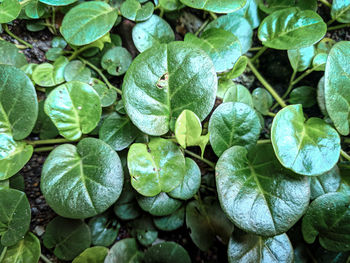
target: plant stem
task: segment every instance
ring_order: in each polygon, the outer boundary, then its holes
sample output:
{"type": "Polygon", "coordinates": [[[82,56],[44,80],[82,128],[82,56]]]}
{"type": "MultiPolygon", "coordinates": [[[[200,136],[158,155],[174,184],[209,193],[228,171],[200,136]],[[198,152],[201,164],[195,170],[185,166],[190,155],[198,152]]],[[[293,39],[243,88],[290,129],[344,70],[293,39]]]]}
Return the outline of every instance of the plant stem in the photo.
{"type": "Polygon", "coordinates": [[[0,263],[2,262],[4,258],[7,251],[7,247],[4,247],[2,252],[0,256],[0,263]]]}
{"type": "Polygon", "coordinates": [[[56,139],[41,140],[33,141],[27,141],[26,140],[27,144],[33,145],[31,146],[41,145],[58,144],[70,142],[77,142],[78,140],[75,141],[69,140],[63,138],[60,138],[56,139]]]}
{"type": "Polygon", "coordinates": [[[208,18],[205,22],[204,20],[204,22],[200,27],[195,33],[195,36],[198,36],[201,32],[207,25],[210,21],[208,18]]]}
{"type": "Polygon", "coordinates": [[[348,161],[350,161],[350,157],[345,151],[341,149],[340,153],[342,157],[346,159],[348,161]]]}
{"type": "Polygon", "coordinates": [[[267,115],[267,116],[274,117],[276,116],[276,114],[272,112],[268,112],[267,115]]]}
{"type": "Polygon", "coordinates": [[[10,31],[8,28],[7,24],[2,24],[3,28],[4,28],[5,32],[13,38],[15,39],[26,46],[28,48],[33,48],[33,46],[27,42],[21,39],[10,31]]]}
{"type": "Polygon", "coordinates": [[[287,105],[284,101],[273,88],[263,77],[255,67],[252,62],[248,59],[248,65],[254,74],[261,83],[270,93],[275,99],[282,107],[286,107],[287,105]]]}
{"type": "Polygon", "coordinates": [[[335,20],[336,19],[333,19],[331,20],[326,23],[327,25],[328,26],[332,24],[335,20]]]}
{"type": "Polygon", "coordinates": [[[339,29],[347,27],[350,27],[350,23],[345,23],[347,24],[336,25],[338,26],[329,27],[327,31],[330,31],[339,29]]]}
{"type": "Polygon", "coordinates": [[[163,18],[165,10],[163,9],[165,8],[159,7],[160,8],[160,12],[159,17],[163,18]]]}
{"type": "Polygon", "coordinates": [[[216,14],[212,12],[209,12],[210,15],[214,20],[218,18],[216,14]]]}
{"type": "Polygon", "coordinates": [[[51,261],[45,256],[44,256],[41,252],[40,257],[44,262],[48,263],[52,263],[52,261],[51,261]]]}
{"type": "Polygon", "coordinates": [[[322,65],[320,65],[315,67],[314,67],[306,71],[291,83],[290,85],[293,86],[298,83],[302,80],[307,76],[313,72],[319,67],[322,65]]]}
{"type": "Polygon", "coordinates": [[[34,152],[40,153],[38,152],[46,152],[51,151],[56,147],[52,146],[47,146],[49,147],[42,147],[36,148],[35,147],[34,152]]]}
{"type": "Polygon", "coordinates": [[[257,144],[267,144],[271,143],[271,140],[269,139],[265,139],[263,140],[259,140],[258,139],[257,144]]]}
{"type": "Polygon", "coordinates": [[[265,46],[261,48],[257,53],[251,60],[253,62],[257,60],[257,59],[269,48],[265,46]]]}
{"type": "Polygon", "coordinates": [[[249,52],[252,52],[261,50],[263,47],[253,47],[249,49],[249,52]]]}
{"type": "Polygon", "coordinates": [[[212,162],[206,159],[201,157],[201,156],[194,153],[186,149],[184,149],[184,152],[191,156],[196,158],[202,161],[214,169],[215,169],[215,163],[212,162]]]}
{"type": "Polygon", "coordinates": [[[330,8],[331,8],[331,4],[326,0],[319,0],[321,3],[330,8]]]}
{"type": "MultiPolygon", "coordinates": [[[[20,2],[20,4],[22,8],[32,1],[33,0],[22,0],[24,1],[20,2]]],[[[0,260],[0,262],[1,262],[1,261],[0,260]]]]}
{"type": "Polygon", "coordinates": [[[119,94],[122,95],[122,91],[116,87],[111,84],[106,77],[102,72],[100,69],[99,69],[94,65],[88,61],[80,57],[78,57],[82,62],[97,72],[101,77],[108,87],[108,88],[113,89],[119,94]]]}
{"type": "MultiPolygon", "coordinates": [[[[19,49],[27,49],[27,46],[17,44],[13,44],[19,49]]],[[[7,41],[1,37],[0,38],[1,41],[7,41]]]]}
{"type": "Polygon", "coordinates": [[[72,54],[68,59],[70,61],[72,61],[74,59],[80,54],[86,50],[92,47],[88,46],[90,45],[85,45],[87,46],[84,46],[78,49],[74,50],[72,54]]]}
{"type": "Polygon", "coordinates": [[[343,142],[349,144],[350,144],[350,138],[344,138],[343,142]]]}
{"type": "Polygon", "coordinates": [[[52,27],[55,35],[57,35],[56,24],[56,12],[55,7],[52,7],[52,27]]]}

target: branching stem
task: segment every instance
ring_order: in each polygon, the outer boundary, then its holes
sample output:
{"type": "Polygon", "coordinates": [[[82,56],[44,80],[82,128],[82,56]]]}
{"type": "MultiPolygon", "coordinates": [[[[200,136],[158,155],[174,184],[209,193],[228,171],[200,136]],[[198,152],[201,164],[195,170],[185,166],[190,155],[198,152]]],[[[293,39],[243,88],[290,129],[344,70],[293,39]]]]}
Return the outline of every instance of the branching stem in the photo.
{"type": "Polygon", "coordinates": [[[347,27],[350,27],[350,23],[345,23],[347,24],[336,25],[338,26],[329,27],[327,31],[330,31],[339,29],[347,27]]]}
{"type": "Polygon", "coordinates": [[[50,261],[46,256],[44,256],[41,252],[40,257],[45,263],[52,263],[51,259],[50,261]]]}
{"type": "Polygon", "coordinates": [[[13,38],[17,40],[19,42],[26,46],[28,48],[33,48],[33,46],[27,42],[23,40],[11,32],[8,28],[7,24],[2,24],[3,27],[5,32],[13,38]]]}
{"type": "Polygon", "coordinates": [[[341,149],[341,153],[340,151],[341,156],[347,160],[348,161],[350,161],[350,157],[345,151],[341,149]]]}
{"type": "Polygon", "coordinates": [[[26,143],[33,146],[42,145],[59,144],[71,142],[76,142],[79,140],[74,141],[62,138],[58,138],[58,139],[39,140],[35,141],[26,141],[26,143]]]}
{"type": "Polygon", "coordinates": [[[255,56],[251,59],[251,62],[254,62],[269,48],[265,46],[260,49],[259,50],[255,56]]]}
{"type": "Polygon", "coordinates": [[[208,165],[212,168],[215,169],[215,163],[212,162],[206,159],[201,157],[201,156],[194,153],[186,149],[184,149],[184,152],[189,155],[202,161],[208,165]]]}

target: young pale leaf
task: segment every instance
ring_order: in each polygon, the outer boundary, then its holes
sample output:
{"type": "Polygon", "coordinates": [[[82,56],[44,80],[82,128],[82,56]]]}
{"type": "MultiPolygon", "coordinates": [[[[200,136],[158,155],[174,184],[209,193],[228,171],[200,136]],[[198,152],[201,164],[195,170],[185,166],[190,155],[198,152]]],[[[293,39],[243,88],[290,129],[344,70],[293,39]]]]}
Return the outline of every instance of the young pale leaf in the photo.
{"type": "Polygon", "coordinates": [[[135,263],[139,263],[142,261],[143,257],[143,253],[139,250],[138,245],[136,239],[132,238],[127,238],[122,240],[115,243],[109,251],[105,259],[104,263],[126,262],[135,263]]]}
{"type": "Polygon", "coordinates": [[[53,122],[63,137],[70,140],[77,140],[84,134],[91,132],[97,125],[100,119],[102,110],[99,96],[95,90],[90,85],[76,81],[72,81],[55,88],[46,99],[44,108],[45,112],[53,122]]]}
{"type": "Polygon", "coordinates": [[[349,76],[350,72],[350,42],[343,41],[334,45],[329,54],[326,66],[325,75],[325,96],[326,108],[329,115],[339,133],[344,136],[349,135],[350,131],[349,127],[350,115],[350,99],[348,95],[350,91],[350,80],[349,76]]]}
{"type": "Polygon", "coordinates": [[[33,81],[40,86],[45,87],[51,87],[56,86],[64,82],[65,81],[64,76],[65,67],[67,66],[69,62],[67,58],[63,56],[60,56],[53,64],[53,65],[49,63],[43,63],[35,67],[32,76],[33,81]]]}
{"type": "Polygon", "coordinates": [[[21,11],[21,6],[18,0],[3,0],[0,4],[0,23],[7,23],[17,18],[21,11]]]}
{"type": "Polygon", "coordinates": [[[63,6],[71,4],[78,1],[79,0],[38,0],[41,2],[49,5],[56,6],[63,6]]]}
{"type": "Polygon", "coordinates": [[[231,102],[222,104],[216,108],[210,119],[209,124],[210,143],[216,155],[220,157],[223,152],[232,146],[237,145],[249,148],[255,145],[259,137],[261,130],[261,126],[258,115],[255,110],[246,104],[238,102],[235,103],[231,102]]]}
{"type": "Polygon", "coordinates": [[[171,42],[173,43],[157,45],[151,48],[142,53],[134,60],[125,76],[123,86],[123,98],[127,112],[134,124],[142,131],[150,135],[158,136],[167,133],[171,122],[179,116],[183,110],[187,109],[193,111],[202,121],[209,114],[214,105],[217,87],[217,79],[215,69],[208,55],[203,51],[187,43],[181,42],[171,42]]]}
{"type": "Polygon", "coordinates": [[[128,50],[122,47],[117,46],[119,47],[114,47],[108,50],[103,56],[101,60],[101,65],[103,69],[107,70],[108,73],[114,76],[119,76],[124,74],[127,70],[132,62],[132,57],[128,50]]]}
{"type": "Polygon", "coordinates": [[[101,246],[93,246],[95,247],[88,248],[84,250],[81,254],[72,261],[72,263],[103,263],[109,251],[108,248],[101,246]]]}
{"type": "Polygon", "coordinates": [[[1,133],[8,133],[13,135],[13,139],[18,140],[26,138],[31,132],[34,127],[38,113],[38,103],[35,89],[31,81],[24,72],[10,65],[0,65],[0,129],[1,133]]]}
{"type": "Polygon", "coordinates": [[[201,181],[201,172],[196,162],[189,158],[186,158],[185,161],[186,161],[186,165],[185,174],[183,180],[180,185],[170,192],[169,191],[169,196],[175,198],[182,200],[187,200],[191,198],[196,194],[200,187],[201,181]]]}
{"type": "Polygon", "coordinates": [[[157,228],[163,231],[173,231],[183,226],[185,217],[185,210],[184,206],[183,206],[173,213],[171,215],[162,217],[154,217],[153,220],[154,223],[157,228]]]}
{"type": "Polygon", "coordinates": [[[220,28],[224,30],[228,31],[235,35],[239,40],[240,41],[242,54],[245,54],[250,48],[252,44],[253,29],[249,22],[246,19],[240,15],[235,13],[232,13],[227,15],[221,16],[210,23],[208,25],[204,30],[208,30],[212,28],[220,28]]]}
{"type": "Polygon", "coordinates": [[[40,242],[38,238],[30,232],[25,235],[23,239],[19,241],[16,245],[7,248],[7,249],[4,255],[4,257],[1,263],[30,263],[39,262],[40,254],[41,251],[40,246],[40,242]]]}
{"type": "Polygon", "coordinates": [[[84,222],[80,220],[76,220],[68,219],[61,217],[56,217],[47,225],[43,240],[44,246],[50,249],[54,249],[53,252],[59,259],[69,261],[73,259],[81,253],[87,248],[90,247],[91,241],[91,236],[89,228],[84,222]]]}
{"type": "Polygon", "coordinates": [[[79,60],[73,60],[68,63],[65,67],[64,72],[64,78],[67,82],[72,81],[78,81],[86,83],[89,83],[91,78],[91,72],[89,68],[79,60]]]}
{"type": "Polygon", "coordinates": [[[173,142],[160,138],[152,138],[148,144],[138,143],[131,145],[128,155],[128,166],[131,178],[131,183],[136,191],[145,196],[154,196],[162,192],[169,192],[176,188],[183,180],[185,172],[185,159],[179,147],[173,142]]]}
{"type": "Polygon", "coordinates": [[[219,204],[215,198],[211,197],[206,197],[201,204],[195,200],[187,204],[186,211],[186,224],[190,231],[190,235],[192,240],[202,251],[206,251],[212,247],[215,241],[217,236],[225,243],[227,244],[230,237],[233,231],[234,227],[232,223],[228,219],[221,209],[219,204]]]}
{"type": "Polygon", "coordinates": [[[311,200],[315,199],[320,196],[330,192],[336,192],[340,186],[341,180],[340,172],[337,166],[336,165],[333,169],[319,176],[315,177],[309,177],[311,192],[311,200]]]}
{"type": "Polygon", "coordinates": [[[309,68],[315,55],[316,55],[316,50],[314,46],[313,45],[308,47],[298,49],[294,49],[288,50],[288,57],[291,65],[294,71],[298,71],[299,72],[303,71],[309,68]]]}
{"type": "Polygon", "coordinates": [[[266,89],[261,88],[257,88],[253,90],[252,94],[252,98],[255,109],[259,112],[264,115],[266,115],[269,113],[269,109],[272,107],[273,103],[273,99],[271,95],[266,89]]]}
{"type": "Polygon", "coordinates": [[[210,12],[221,13],[230,13],[240,9],[244,7],[247,1],[248,0],[180,0],[182,3],[188,6],[193,8],[205,10],[210,12]]]}
{"type": "Polygon", "coordinates": [[[350,233],[348,225],[350,218],[350,199],[349,195],[342,193],[329,193],[319,197],[312,202],[307,211],[302,221],[302,231],[305,241],[310,244],[314,242],[317,236],[319,236],[319,241],[322,247],[328,250],[338,252],[350,250],[350,233]]]}
{"type": "Polygon", "coordinates": [[[235,232],[231,238],[228,247],[228,263],[244,263],[248,262],[267,263],[278,263],[282,262],[287,263],[292,263],[294,255],[293,254],[293,248],[291,243],[287,235],[283,234],[272,237],[264,237],[258,236],[251,234],[245,233],[242,231],[235,232]]]}
{"type": "Polygon", "coordinates": [[[132,31],[132,38],[135,45],[138,51],[142,52],[150,48],[154,45],[161,44],[166,44],[171,42],[175,40],[175,36],[173,31],[170,25],[163,19],[156,15],[152,15],[152,17],[146,21],[141,23],[136,24],[132,31]]]}
{"type": "Polygon", "coordinates": [[[294,88],[290,94],[289,102],[292,104],[303,104],[301,105],[305,108],[309,108],[316,104],[316,89],[313,88],[309,86],[301,86],[301,87],[294,88]]]}
{"type": "Polygon", "coordinates": [[[131,235],[137,238],[141,245],[146,246],[150,246],[157,239],[158,235],[158,231],[156,230],[151,217],[149,215],[145,215],[135,220],[130,223],[131,231],[131,235]]]}
{"type": "Polygon", "coordinates": [[[141,22],[139,21],[144,21],[148,19],[152,16],[154,10],[154,6],[152,2],[150,1],[146,3],[143,5],[141,5],[140,1],[136,0],[126,0],[121,6],[120,11],[122,15],[123,16],[128,19],[134,21],[141,22]]]}
{"type": "Polygon", "coordinates": [[[324,121],[318,118],[311,118],[305,122],[305,119],[301,105],[290,105],[279,111],[273,121],[271,132],[272,143],[277,157],[283,166],[299,174],[313,176],[322,174],[332,169],[338,161],[340,154],[340,138],[338,133],[324,121]]]}
{"type": "Polygon", "coordinates": [[[119,197],[122,189],[123,181],[123,173],[119,157],[113,149],[102,141],[94,138],[85,138],[78,143],[77,147],[73,145],[67,144],[61,145],[51,152],[43,167],[41,181],[41,189],[47,202],[56,213],[62,216],[70,218],[85,218],[94,216],[104,211],[112,205],[119,197]]]}
{"type": "Polygon", "coordinates": [[[108,214],[102,214],[97,216],[96,216],[91,219],[90,220],[88,224],[91,232],[92,244],[96,246],[103,246],[107,247],[113,244],[115,240],[116,240],[118,235],[120,226],[115,218],[108,218],[108,214]]]}
{"type": "Polygon", "coordinates": [[[31,215],[30,210],[30,206],[28,200],[23,192],[17,190],[11,189],[2,189],[0,192],[0,227],[1,245],[9,247],[10,246],[14,246],[17,242],[21,240],[29,228],[30,221],[31,215]]]}
{"type": "Polygon", "coordinates": [[[341,23],[350,23],[350,2],[346,0],[335,0],[332,2],[331,15],[332,19],[337,21],[341,23]]]}
{"type": "Polygon", "coordinates": [[[191,259],[190,258],[187,251],[180,245],[174,242],[163,242],[155,245],[146,250],[145,255],[145,263],[174,263],[178,262],[185,263],[191,263],[191,259]]]}
{"type": "Polygon", "coordinates": [[[245,56],[241,56],[237,61],[232,69],[225,77],[225,78],[230,79],[234,79],[238,77],[243,74],[247,66],[248,60],[249,59],[245,56]]]}
{"type": "Polygon", "coordinates": [[[323,38],[327,30],[327,26],[322,19],[316,12],[309,10],[301,10],[298,8],[293,7],[274,12],[263,20],[258,31],[258,36],[263,45],[271,48],[283,50],[296,49],[310,46],[316,43],[323,38]]]}
{"type": "Polygon", "coordinates": [[[18,68],[20,68],[28,64],[26,58],[23,53],[21,53],[17,47],[13,44],[6,41],[0,40],[0,64],[5,64],[14,66],[18,68]]]}
{"type": "Polygon", "coordinates": [[[253,100],[251,95],[248,89],[242,85],[238,84],[235,84],[227,90],[224,96],[223,101],[224,103],[229,102],[240,102],[252,107],[253,107],[253,100]]]}
{"type": "Polygon", "coordinates": [[[79,46],[85,45],[91,43],[100,38],[110,31],[114,24],[117,19],[118,15],[117,10],[113,8],[105,2],[97,1],[93,1],[89,2],[84,2],[72,8],[64,17],[60,30],[63,36],[67,42],[74,45],[79,46]]]}
{"type": "Polygon", "coordinates": [[[181,206],[182,202],[176,199],[171,198],[167,193],[161,192],[161,193],[153,197],[147,197],[139,195],[137,198],[137,201],[140,206],[144,211],[148,212],[152,215],[157,216],[165,216],[169,215],[173,213],[181,206]]]}
{"type": "Polygon", "coordinates": [[[274,236],[284,233],[292,227],[300,218],[304,213],[309,205],[310,193],[310,187],[306,177],[297,177],[287,170],[282,168],[275,156],[271,145],[266,144],[264,145],[258,145],[249,152],[243,147],[239,146],[235,146],[227,150],[220,158],[216,166],[216,180],[219,199],[222,207],[224,211],[233,222],[241,229],[254,234],[264,236],[274,236]]]}

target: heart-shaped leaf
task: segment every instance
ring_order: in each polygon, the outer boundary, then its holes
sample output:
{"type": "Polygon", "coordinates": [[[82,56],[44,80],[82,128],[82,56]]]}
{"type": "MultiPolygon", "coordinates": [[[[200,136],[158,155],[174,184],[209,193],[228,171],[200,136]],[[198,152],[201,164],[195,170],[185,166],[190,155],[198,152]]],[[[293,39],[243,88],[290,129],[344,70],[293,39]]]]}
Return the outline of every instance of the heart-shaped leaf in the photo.
{"type": "Polygon", "coordinates": [[[101,246],[97,246],[89,248],[88,248],[85,250],[77,257],[71,262],[73,263],[103,263],[109,251],[108,248],[101,246]]]}
{"type": "Polygon", "coordinates": [[[119,157],[112,148],[100,140],[92,138],[86,138],[78,143],[77,148],[73,145],[67,144],[61,145],[51,152],[44,165],[41,178],[41,189],[47,202],[56,213],[62,216],[70,218],[87,218],[98,214],[104,211],[112,205],[119,197],[122,189],[123,181],[123,173],[119,157]]]}
{"type": "Polygon", "coordinates": [[[174,242],[164,242],[151,246],[145,253],[145,262],[148,263],[171,263],[178,262],[187,263],[191,263],[191,260],[189,256],[187,251],[181,246],[178,244],[174,242]]]}
{"type": "Polygon", "coordinates": [[[63,56],[60,56],[54,63],[54,64],[47,63],[43,63],[35,67],[35,68],[32,75],[34,82],[40,86],[45,87],[51,87],[56,86],[64,82],[65,81],[64,76],[65,67],[67,66],[69,62],[67,58],[63,56]]]}
{"type": "Polygon", "coordinates": [[[229,102],[240,102],[250,106],[253,107],[253,101],[252,96],[247,88],[242,85],[238,84],[234,84],[227,90],[224,96],[223,101],[224,103],[229,102]]]}
{"type": "Polygon", "coordinates": [[[263,236],[272,236],[282,234],[292,227],[300,218],[306,210],[309,203],[310,195],[310,188],[306,177],[297,177],[287,170],[282,168],[275,156],[271,145],[270,144],[260,145],[248,152],[244,147],[239,146],[235,146],[227,150],[220,158],[216,166],[216,180],[219,199],[222,207],[224,211],[233,222],[240,228],[248,232],[263,236]]]}
{"type": "Polygon", "coordinates": [[[20,68],[28,64],[26,58],[23,53],[21,53],[17,47],[13,44],[6,41],[4,41],[0,40],[0,64],[5,64],[14,66],[18,68],[20,68]]]}
{"type": "Polygon", "coordinates": [[[20,13],[21,9],[21,6],[18,0],[3,0],[0,4],[0,23],[7,23],[17,18],[20,13]]]}
{"type": "Polygon", "coordinates": [[[106,258],[105,259],[104,263],[108,263],[123,262],[138,263],[139,261],[140,263],[143,258],[143,253],[139,250],[138,245],[135,238],[126,238],[114,244],[110,250],[106,258]]]}
{"type": "Polygon", "coordinates": [[[163,231],[173,231],[183,226],[185,217],[185,209],[183,206],[176,211],[170,215],[162,217],[154,217],[153,220],[154,223],[157,228],[163,231]]]}
{"type": "Polygon", "coordinates": [[[137,201],[140,206],[144,211],[148,212],[152,215],[157,216],[165,216],[169,215],[173,213],[181,206],[182,202],[176,199],[171,198],[167,193],[161,192],[161,193],[157,195],[152,197],[148,197],[139,195],[137,198],[137,201]]]}
{"type": "Polygon", "coordinates": [[[180,0],[182,3],[190,7],[198,9],[202,9],[208,11],[218,13],[230,13],[242,8],[246,3],[247,0],[180,0]]]}
{"type": "Polygon", "coordinates": [[[136,0],[126,0],[121,6],[120,11],[123,16],[128,19],[131,20],[139,22],[140,21],[144,21],[150,18],[153,13],[154,9],[154,4],[150,1],[148,2],[143,5],[141,5],[140,1],[136,0]]]}
{"type": "Polygon", "coordinates": [[[305,122],[302,107],[301,105],[290,105],[279,111],[274,120],[272,125],[271,134],[272,143],[277,157],[283,166],[299,174],[313,176],[322,174],[332,169],[338,161],[340,153],[340,138],[337,132],[323,120],[318,118],[311,118],[305,122]]]}
{"type": "Polygon", "coordinates": [[[108,214],[105,213],[92,218],[88,223],[91,233],[92,240],[92,244],[96,246],[103,246],[107,247],[113,244],[114,242],[117,238],[120,226],[117,221],[117,220],[113,218],[109,218],[108,214]]]}
{"type": "Polygon", "coordinates": [[[176,119],[184,109],[192,110],[202,121],[208,115],[214,105],[217,86],[217,79],[214,66],[207,54],[203,51],[187,43],[181,42],[173,42],[167,45],[163,44],[151,48],[140,54],[133,62],[125,76],[123,86],[123,98],[127,112],[134,124],[142,131],[150,135],[162,135],[168,132],[170,123],[176,119]]]}

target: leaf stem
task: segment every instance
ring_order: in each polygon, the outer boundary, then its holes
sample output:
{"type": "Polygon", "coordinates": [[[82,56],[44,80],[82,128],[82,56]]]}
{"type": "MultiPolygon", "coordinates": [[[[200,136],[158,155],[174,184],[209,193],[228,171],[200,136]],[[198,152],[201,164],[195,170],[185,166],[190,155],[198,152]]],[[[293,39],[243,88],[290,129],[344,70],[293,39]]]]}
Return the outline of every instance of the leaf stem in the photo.
{"type": "MultiPolygon", "coordinates": [[[[24,45],[14,44],[18,49],[27,49],[28,47],[24,45]]],[[[9,42],[7,41],[1,37],[0,38],[1,41],[4,41],[9,42]]]]}
{"type": "Polygon", "coordinates": [[[80,57],[78,57],[82,62],[97,72],[106,84],[107,85],[109,89],[114,89],[118,94],[122,95],[122,91],[116,87],[111,84],[106,77],[102,72],[100,69],[99,69],[94,65],[88,61],[80,57]]]}
{"type": "Polygon", "coordinates": [[[253,47],[249,49],[249,52],[252,52],[261,50],[263,47],[253,47]]]}
{"type": "Polygon", "coordinates": [[[258,139],[257,144],[267,144],[271,143],[271,140],[269,139],[262,139],[264,140],[259,140],[258,139]]]}
{"type": "Polygon", "coordinates": [[[350,138],[344,138],[343,142],[349,144],[350,144],[350,138]]]}
{"type": "Polygon", "coordinates": [[[257,53],[251,60],[253,62],[254,62],[269,48],[265,46],[261,48],[257,53]]]}
{"type": "Polygon", "coordinates": [[[209,12],[210,15],[214,20],[218,18],[216,14],[212,12],[209,12]]]}
{"type": "Polygon", "coordinates": [[[45,263],[52,263],[51,259],[50,261],[46,256],[44,256],[41,252],[40,257],[45,263]]]}
{"type": "Polygon", "coordinates": [[[272,112],[268,112],[267,115],[267,116],[274,117],[276,116],[276,114],[272,112]]]}
{"type": "Polygon", "coordinates": [[[293,86],[298,83],[302,80],[307,76],[313,72],[322,65],[318,65],[318,66],[312,68],[306,71],[301,75],[293,81],[292,81],[290,85],[293,86]]]}
{"type": "Polygon", "coordinates": [[[347,24],[336,25],[338,26],[329,27],[327,31],[330,31],[339,29],[347,27],[350,27],[350,23],[345,23],[347,24]]]}
{"type": "Polygon", "coordinates": [[[248,58],[248,65],[254,74],[261,83],[270,93],[275,99],[282,107],[286,107],[287,105],[284,101],[273,88],[263,77],[255,67],[252,62],[248,58]]]}
{"type": "Polygon", "coordinates": [[[56,12],[55,7],[52,7],[52,27],[55,35],[57,35],[56,24],[56,12]]]}
{"type": "Polygon", "coordinates": [[[0,256],[0,263],[2,262],[4,258],[7,251],[7,247],[4,247],[0,256]]]}
{"type": "Polygon", "coordinates": [[[47,147],[42,147],[36,148],[35,147],[34,152],[40,153],[38,152],[46,152],[51,151],[56,147],[54,146],[49,146],[47,147]]]}
{"type": "Polygon", "coordinates": [[[70,57],[69,56],[68,60],[71,61],[74,59],[80,54],[86,50],[90,48],[92,47],[88,45],[87,45],[85,46],[84,46],[78,49],[74,50],[70,57]]]}
{"type": "Polygon", "coordinates": [[[23,40],[11,32],[8,28],[7,24],[2,24],[3,28],[4,28],[5,32],[13,38],[15,39],[26,46],[28,48],[33,48],[33,46],[27,42],[23,40]]]}
{"type": "Polygon", "coordinates": [[[201,32],[207,25],[210,21],[208,18],[207,20],[203,22],[203,23],[200,27],[195,33],[195,36],[198,36],[201,32]]]}
{"type": "Polygon", "coordinates": [[[350,157],[345,151],[341,149],[340,153],[342,157],[346,159],[348,161],[350,161],[350,157]]]}
{"type": "Polygon", "coordinates": [[[184,149],[184,152],[189,155],[202,161],[208,165],[212,168],[215,169],[215,163],[212,162],[206,159],[201,157],[201,156],[194,153],[186,149],[184,149]]]}
{"type": "Polygon", "coordinates": [[[31,141],[26,141],[26,143],[33,146],[40,145],[41,145],[58,144],[70,142],[75,142],[79,141],[77,140],[74,141],[63,138],[60,138],[56,139],[41,140],[31,141]]]}
{"type": "Polygon", "coordinates": [[[321,3],[330,8],[331,8],[331,4],[326,0],[319,0],[321,3]]]}

